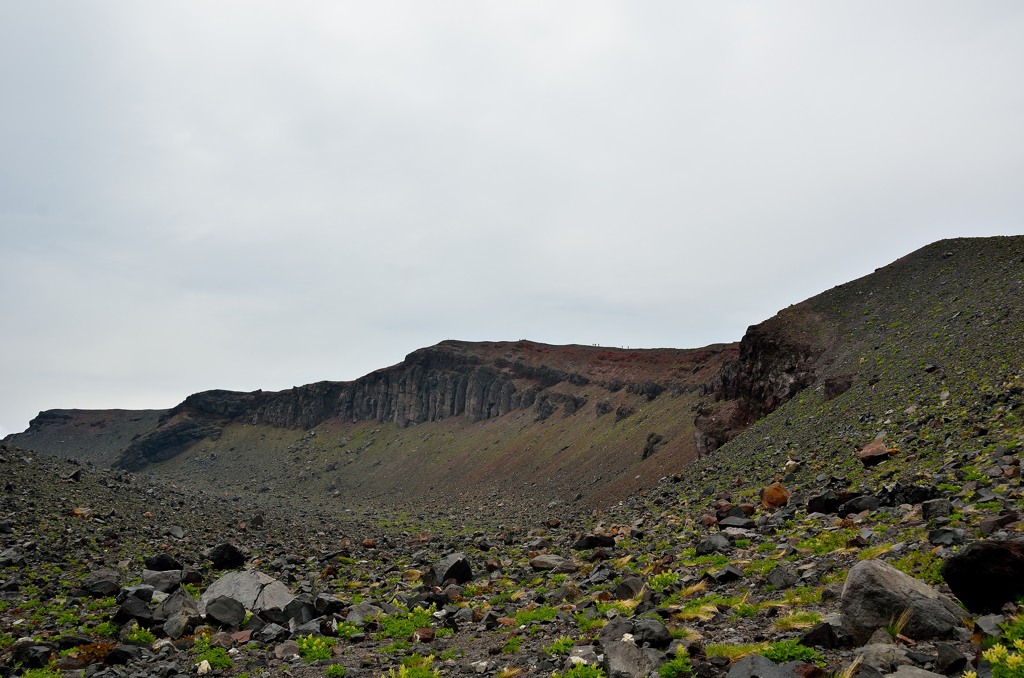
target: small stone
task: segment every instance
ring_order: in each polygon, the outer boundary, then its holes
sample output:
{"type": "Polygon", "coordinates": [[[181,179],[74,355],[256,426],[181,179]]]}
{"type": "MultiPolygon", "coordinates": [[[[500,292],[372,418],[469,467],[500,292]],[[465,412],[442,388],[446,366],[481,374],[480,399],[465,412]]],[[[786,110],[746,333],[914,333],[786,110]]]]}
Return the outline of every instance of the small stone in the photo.
{"type": "Polygon", "coordinates": [[[732,548],[731,544],[726,536],[721,534],[716,533],[708,536],[696,545],[696,555],[709,555],[717,552],[722,553],[728,553],[732,548]]]}
{"type": "Polygon", "coordinates": [[[787,589],[795,585],[799,582],[799,576],[785,566],[780,566],[773,569],[765,578],[764,583],[774,588],[774,590],[782,590],[787,589]]]}
{"type": "Polygon", "coordinates": [[[543,554],[530,559],[530,564],[533,569],[539,571],[551,570],[560,573],[566,573],[573,572],[578,568],[569,561],[555,554],[543,554]]]}
{"type": "Polygon", "coordinates": [[[964,543],[964,530],[957,528],[939,528],[928,531],[928,539],[931,544],[937,546],[954,546],[964,543]]]}
{"type": "Polygon", "coordinates": [[[952,504],[948,499],[940,498],[926,501],[922,503],[922,515],[925,520],[930,521],[943,517],[948,517],[952,514],[953,508],[952,504]]]}
{"type": "Polygon", "coordinates": [[[615,548],[615,540],[614,536],[602,534],[590,534],[582,537],[575,542],[572,546],[573,550],[591,550],[595,548],[615,548]]]}
{"type": "Polygon", "coordinates": [[[413,642],[417,642],[428,643],[433,642],[436,636],[436,632],[435,629],[429,627],[425,627],[416,630],[413,634],[412,637],[413,642]]]}
{"type": "Polygon", "coordinates": [[[82,588],[90,595],[97,598],[113,596],[121,589],[118,583],[118,573],[112,570],[103,568],[92,572],[85,577],[82,583],[82,588]]]}
{"type": "Polygon", "coordinates": [[[858,458],[865,467],[871,467],[880,464],[888,459],[897,452],[888,448],[882,440],[875,440],[863,448],[858,454],[858,458]]]}
{"type": "Polygon", "coordinates": [[[756,528],[756,523],[752,520],[748,518],[743,518],[735,516],[730,516],[718,521],[719,528],[724,528],[733,527],[743,529],[752,529],[756,528]]]}

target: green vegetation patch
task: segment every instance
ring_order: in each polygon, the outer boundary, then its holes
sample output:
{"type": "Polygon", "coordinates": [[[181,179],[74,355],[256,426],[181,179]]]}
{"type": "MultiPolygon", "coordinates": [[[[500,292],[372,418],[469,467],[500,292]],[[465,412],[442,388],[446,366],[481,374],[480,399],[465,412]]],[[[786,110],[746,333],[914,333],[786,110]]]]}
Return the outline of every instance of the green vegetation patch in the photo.
{"type": "Polygon", "coordinates": [[[682,678],[691,674],[693,670],[687,655],[683,654],[676,657],[663,664],[659,667],[658,672],[660,678],[682,678]]]}
{"type": "Polygon", "coordinates": [[[770,643],[767,648],[757,653],[778,664],[794,661],[802,661],[815,664],[822,667],[825,665],[825,658],[819,651],[799,644],[798,640],[790,639],[770,643]]]}
{"type": "Polygon", "coordinates": [[[550,606],[544,606],[533,609],[521,610],[516,613],[515,618],[517,625],[523,625],[536,622],[549,622],[555,619],[558,613],[558,609],[550,606]]]}
{"type": "Polygon", "coordinates": [[[556,672],[552,674],[552,678],[606,678],[606,674],[601,668],[585,664],[579,664],[561,673],[556,672]]]}
{"type": "Polygon", "coordinates": [[[300,636],[296,640],[302,659],[308,663],[329,659],[332,655],[333,648],[335,643],[333,639],[321,636],[314,636],[311,634],[304,637],[300,636]]]}
{"type": "Polygon", "coordinates": [[[428,610],[418,607],[406,614],[384,615],[379,618],[380,631],[377,635],[378,639],[382,638],[401,639],[409,639],[417,629],[430,627],[433,621],[432,613],[435,607],[431,606],[428,610]]]}

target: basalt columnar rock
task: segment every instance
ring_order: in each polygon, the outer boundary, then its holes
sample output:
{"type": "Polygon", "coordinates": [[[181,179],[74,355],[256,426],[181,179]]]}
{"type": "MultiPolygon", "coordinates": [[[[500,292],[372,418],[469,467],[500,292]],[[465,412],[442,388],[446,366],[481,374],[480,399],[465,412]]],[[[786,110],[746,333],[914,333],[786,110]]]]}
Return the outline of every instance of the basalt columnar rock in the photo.
{"type": "MultiPolygon", "coordinates": [[[[544,420],[560,408],[566,417],[577,414],[588,401],[588,396],[572,392],[593,385],[612,393],[624,389],[619,379],[594,382],[602,375],[622,370],[622,365],[630,366],[637,381],[628,383],[624,391],[653,401],[672,387],[674,394],[685,388],[697,389],[699,369],[707,364],[716,366],[726,359],[720,346],[693,351],[668,349],[631,350],[576,346],[550,347],[532,342],[482,343],[448,341],[410,353],[403,362],[349,382],[323,381],[279,392],[237,392],[218,390],[197,393],[161,415],[157,426],[134,436],[115,462],[117,467],[133,470],[174,457],[202,440],[217,440],[225,426],[234,423],[308,429],[332,417],[344,422],[372,421],[406,426],[457,417],[473,422],[504,416],[514,411],[535,408],[538,420],[544,420]],[[573,367],[561,368],[545,362],[544,354],[573,367]],[[671,370],[670,382],[666,382],[663,369],[671,370]]],[[[645,457],[664,441],[645,442],[645,457]]],[[[45,428],[52,417],[38,420],[36,428],[45,428]]]]}

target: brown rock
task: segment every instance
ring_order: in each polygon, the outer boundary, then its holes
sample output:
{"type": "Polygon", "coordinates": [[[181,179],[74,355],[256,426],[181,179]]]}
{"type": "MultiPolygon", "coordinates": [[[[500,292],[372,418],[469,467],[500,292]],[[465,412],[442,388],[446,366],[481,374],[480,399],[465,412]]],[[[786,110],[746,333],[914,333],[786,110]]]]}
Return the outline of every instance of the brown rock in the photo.
{"type": "Polygon", "coordinates": [[[896,453],[896,449],[889,449],[882,440],[875,440],[862,449],[858,454],[861,463],[866,467],[874,466],[887,460],[896,453]]]}
{"type": "Polygon", "coordinates": [[[788,504],[791,494],[780,482],[776,482],[760,490],[760,499],[763,506],[768,509],[776,509],[788,504]]]}
{"type": "Polygon", "coordinates": [[[415,630],[412,637],[413,642],[419,642],[426,643],[433,642],[436,636],[436,631],[432,628],[426,627],[415,630]]]}

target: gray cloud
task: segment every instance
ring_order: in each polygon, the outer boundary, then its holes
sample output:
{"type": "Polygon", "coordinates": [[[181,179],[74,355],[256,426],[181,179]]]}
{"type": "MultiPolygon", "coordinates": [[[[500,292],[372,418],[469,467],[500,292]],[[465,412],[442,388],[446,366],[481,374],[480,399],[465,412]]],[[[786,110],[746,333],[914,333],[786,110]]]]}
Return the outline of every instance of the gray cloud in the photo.
{"type": "Polygon", "coordinates": [[[640,3],[586,2],[164,3],[40,3],[0,4],[0,232],[6,257],[0,271],[0,310],[5,320],[0,349],[0,431],[21,430],[38,410],[53,407],[167,407],[204,388],[275,389],[322,379],[351,379],[446,337],[685,347],[739,339],[746,326],[830,286],[860,276],[940,237],[1021,232],[1024,143],[1024,12],[1016,2],[640,3]]]}

